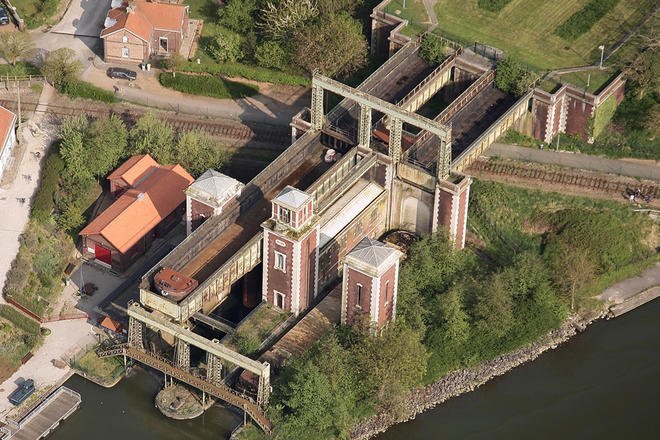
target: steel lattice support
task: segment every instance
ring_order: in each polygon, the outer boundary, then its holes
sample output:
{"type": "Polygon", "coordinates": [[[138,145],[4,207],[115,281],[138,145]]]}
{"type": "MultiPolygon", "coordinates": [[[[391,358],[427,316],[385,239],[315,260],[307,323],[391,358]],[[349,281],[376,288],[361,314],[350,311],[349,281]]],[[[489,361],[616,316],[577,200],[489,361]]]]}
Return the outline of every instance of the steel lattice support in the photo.
{"type": "Polygon", "coordinates": [[[448,180],[450,175],[451,157],[451,151],[452,153],[451,144],[452,141],[451,136],[451,129],[449,129],[446,136],[444,138],[440,138],[437,154],[437,175],[438,179],[443,180],[448,180]]]}
{"type": "Polygon", "coordinates": [[[361,104],[360,107],[360,117],[359,122],[358,141],[358,145],[369,147],[370,145],[371,134],[372,118],[372,112],[371,108],[365,105],[361,104]]]}
{"type": "Polygon", "coordinates": [[[143,333],[144,323],[133,317],[129,317],[128,342],[129,346],[143,350],[144,350],[143,333]]]}
{"type": "Polygon", "coordinates": [[[268,402],[270,391],[270,383],[269,376],[263,375],[259,377],[258,387],[257,394],[257,404],[262,407],[266,406],[268,402]]]}
{"type": "Polygon", "coordinates": [[[401,155],[402,129],[402,120],[397,118],[392,118],[390,122],[390,136],[389,143],[388,154],[395,162],[399,162],[401,155]]]}
{"type": "Polygon", "coordinates": [[[324,91],[323,87],[319,85],[314,84],[312,85],[311,108],[311,123],[312,129],[317,130],[321,130],[323,126],[324,112],[324,108],[323,104],[324,98],[324,91]]]}
{"type": "Polygon", "coordinates": [[[190,367],[190,345],[186,342],[180,339],[177,339],[175,349],[175,365],[179,368],[185,371],[189,371],[190,367]]]}
{"type": "Polygon", "coordinates": [[[216,385],[222,384],[222,364],[219,358],[210,353],[206,352],[207,359],[207,363],[206,380],[216,385]]]}

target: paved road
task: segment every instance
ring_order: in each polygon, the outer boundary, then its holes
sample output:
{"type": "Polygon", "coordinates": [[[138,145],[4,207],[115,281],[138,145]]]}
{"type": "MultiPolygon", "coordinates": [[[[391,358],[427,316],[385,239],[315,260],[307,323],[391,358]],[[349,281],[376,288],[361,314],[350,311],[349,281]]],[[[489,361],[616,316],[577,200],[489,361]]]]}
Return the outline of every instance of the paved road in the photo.
{"type": "Polygon", "coordinates": [[[92,37],[99,37],[106,15],[110,8],[111,0],[73,0],[62,19],[57,25],[52,28],[51,33],[59,33],[79,36],[92,37]]]}
{"type": "Polygon", "coordinates": [[[497,156],[502,158],[523,160],[541,163],[616,174],[633,177],[655,180],[660,180],[660,166],[641,164],[621,160],[609,159],[578,153],[551,151],[498,143],[494,143],[485,151],[484,155],[489,156],[497,156]]]}
{"type": "Polygon", "coordinates": [[[621,281],[611,286],[599,295],[597,299],[611,303],[620,303],[637,294],[646,290],[660,285],[660,263],[656,263],[655,265],[643,272],[638,276],[621,281]]]}

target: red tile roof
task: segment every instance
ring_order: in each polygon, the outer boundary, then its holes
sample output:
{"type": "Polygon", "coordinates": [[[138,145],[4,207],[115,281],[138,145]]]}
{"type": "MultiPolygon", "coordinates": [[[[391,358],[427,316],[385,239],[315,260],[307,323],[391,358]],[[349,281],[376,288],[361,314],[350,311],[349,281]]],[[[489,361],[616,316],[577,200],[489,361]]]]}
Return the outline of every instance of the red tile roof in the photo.
{"type": "MultiPolygon", "coordinates": [[[[123,253],[127,251],[186,200],[184,190],[195,180],[179,165],[159,165],[154,161],[154,165],[132,181],[137,180],[136,186],[128,190],[81,231],[79,235],[100,235],[116,249],[123,253]]],[[[133,162],[133,167],[127,167],[123,175],[136,167],[145,158],[140,155],[140,160],[136,161],[134,156],[116,170],[114,174],[119,171],[129,162],[133,162]]]]}
{"type": "Polygon", "coordinates": [[[128,3],[124,3],[122,6],[112,9],[108,13],[108,18],[115,20],[115,24],[102,30],[101,35],[102,38],[119,30],[126,29],[146,41],[150,42],[152,29],[160,29],[177,31],[181,32],[186,13],[188,6],[184,5],[159,3],[154,1],[140,0],[134,0],[135,11],[131,12],[127,11],[128,3]]]}
{"type": "Polygon", "coordinates": [[[121,323],[113,320],[107,316],[104,316],[99,322],[100,325],[105,328],[117,333],[121,331],[121,323]]]}
{"type": "Polygon", "coordinates": [[[113,180],[120,179],[124,181],[128,185],[134,187],[140,179],[140,178],[144,176],[154,167],[158,166],[158,164],[150,155],[146,154],[147,155],[139,155],[133,156],[121,165],[106,178],[111,181],[113,180]]]}
{"type": "Polygon", "coordinates": [[[1,155],[8,137],[14,128],[16,118],[15,114],[4,107],[0,106],[0,155],[1,155]]]}

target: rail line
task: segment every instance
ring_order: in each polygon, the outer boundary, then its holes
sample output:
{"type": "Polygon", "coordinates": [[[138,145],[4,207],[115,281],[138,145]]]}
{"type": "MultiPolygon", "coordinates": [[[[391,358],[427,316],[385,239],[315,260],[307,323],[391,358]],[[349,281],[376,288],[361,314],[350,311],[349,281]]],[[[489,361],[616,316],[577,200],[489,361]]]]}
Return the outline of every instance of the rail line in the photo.
{"type": "MultiPolygon", "coordinates": [[[[189,116],[172,115],[158,110],[158,116],[169,123],[175,130],[202,130],[214,137],[243,141],[256,140],[265,143],[285,145],[289,145],[291,140],[289,127],[280,126],[262,123],[255,123],[252,127],[237,121],[211,119],[205,120],[193,119],[189,116]]],[[[41,111],[62,117],[76,116],[82,113],[97,116],[116,114],[120,116],[127,124],[131,125],[142,116],[152,110],[108,106],[104,108],[88,105],[76,106],[69,106],[54,104],[40,104],[46,110],[37,110],[38,102],[22,101],[21,106],[22,111],[27,113],[41,111]]],[[[0,105],[12,110],[18,109],[16,100],[0,99],[0,105]]]]}
{"type": "Polygon", "coordinates": [[[471,174],[480,173],[519,177],[537,181],[581,187],[603,192],[619,194],[625,194],[630,190],[638,190],[645,195],[649,195],[656,199],[660,198],[660,185],[649,183],[633,183],[584,173],[577,170],[573,171],[565,170],[550,170],[537,167],[531,167],[520,164],[481,159],[474,162],[467,171],[471,174]]]}

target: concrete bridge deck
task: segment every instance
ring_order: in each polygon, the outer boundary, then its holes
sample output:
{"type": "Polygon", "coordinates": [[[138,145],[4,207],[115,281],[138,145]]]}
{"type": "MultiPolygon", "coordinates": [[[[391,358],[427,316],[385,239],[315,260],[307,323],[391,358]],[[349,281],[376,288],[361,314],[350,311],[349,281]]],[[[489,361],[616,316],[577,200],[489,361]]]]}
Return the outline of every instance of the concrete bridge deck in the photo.
{"type": "Polygon", "coordinates": [[[24,417],[15,424],[10,423],[7,426],[13,434],[9,437],[13,440],[37,440],[45,437],[51,432],[65,419],[78,409],[81,402],[81,396],[76,392],[65,387],[60,387],[55,392],[50,395],[24,417]]]}
{"type": "Polygon", "coordinates": [[[332,165],[323,161],[324,148],[319,139],[315,148],[315,153],[309,155],[307,160],[291,174],[282,178],[268,193],[264,195],[246,211],[240,215],[236,221],[228,227],[181,269],[181,273],[195,279],[201,283],[205,280],[230,258],[261,230],[261,223],[269,218],[271,214],[271,207],[270,200],[276,196],[283,187],[290,185],[305,190],[332,165]]]}

